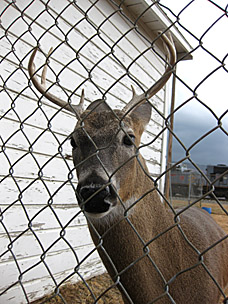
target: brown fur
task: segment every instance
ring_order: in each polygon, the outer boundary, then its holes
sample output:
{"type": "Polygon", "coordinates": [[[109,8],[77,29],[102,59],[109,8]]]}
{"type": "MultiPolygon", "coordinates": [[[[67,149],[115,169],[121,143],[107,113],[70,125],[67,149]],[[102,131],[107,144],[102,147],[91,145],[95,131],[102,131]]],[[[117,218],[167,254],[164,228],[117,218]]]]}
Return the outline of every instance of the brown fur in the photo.
{"type": "MultiPolygon", "coordinates": [[[[148,192],[129,212],[127,217],[122,216],[114,217],[110,220],[92,220],[88,217],[88,222],[91,235],[103,262],[114,282],[121,282],[117,285],[121,292],[125,303],[143,304],[152,303],[158,297],[157,303],[190,303],[217,304],[221,294],[218,288],[208,273],[208,270],[224,291],[228,281],[228,239],[204,253],[200,262],[198,255],[226,235],[207,212],[196,208],[192,208],[180,214],[180,221],[175,225],[174,219],[175,215],[172,211],[165,209],[164,204],[162,204],[151,179],[145,174],[147,170],[144,159],[139,155],[140,163],[135,157],[116,172],[116,179],[120,180],[120,190],[118,194],[123,203],[132,197],[138,199],[148,192]]],[[[111,112],[92,113],[84,122],[84,127],[99,147],[107,147],[99,153],[102,161],[111,171],[122,164],[126,155],[120,151],[120,144],[116,135],[113,139],[113,134],[118,134],[119,122],[111,112]],[[100,129],[99,122],[103,125],[100,129]]],[[[146,124],[138,108],[136,113],[134,112],[124,119],[124,125],[134,130],[136,138],[136,146],[139,146],[141,136],[146,124]]],[[[100,164],[92,158],[76,171],[90,170],[91,165],[94,171],[100,168],[100,164]]],[[[121,112],[116,112],[121,118],[121,112]]]]}
{"type": "MultiPolygon", "coordinates": [[[[126,219],[107,231],[110,227],[95,226],[100,235],[103,236],[103,245],[105,253],[101,247],[98,251],[109,273],[114,280],[117,279],[117,275],[109,261],[110,257],[118,272],[123,271],[129,265],[141,257],[143,258],[123,273],[120,277],[120,281],[128,292],[134,304],[145,304],[150,302],[161,295],[165,293],[165,285],[147,256],[143,256],[143,245],[126,219]]],[[[199,262],[199,256],[185,240],[177,226],[153,242],[148,247],[150,251],[149,254],[162,273],[167,282],[177,274],[195,265],[199,262]]],[[[169,293],[177,304],[187,303],[199,303],[217,304],[221,294],[215,284],[207,273],[203,266],[200,263],[197,267],[182,273],[169,285],[169,293]]],[[[131,223],[144,241],[147,242],[174,224],[173,215],[167,211],[161,203],[156,193],[152,193],[135,207],[134,213],[129,218],[131,223]]],[[[180,218],[180,225],[188,238],[199,251],[203,251],[225,235],[221,228],[217,225],[209,215],[197,209],[192,209],[185,212],[180,218]]],[[[228,281],[228,242],[225,241],[209,251],[204,255],[204,263],[218,283],[224,289],[228,281]]],[[[172,303],[167,294],[155,303],[172,303]]],[[[90,226],[90,231],[95,244],[98,244],[98,239],[94,231],[90,226]]],[[[123,295],[123,289],[119,286],[120,290],[123,295]]],[[[130,303],[125,297],[125,303],[130,303]]]]}

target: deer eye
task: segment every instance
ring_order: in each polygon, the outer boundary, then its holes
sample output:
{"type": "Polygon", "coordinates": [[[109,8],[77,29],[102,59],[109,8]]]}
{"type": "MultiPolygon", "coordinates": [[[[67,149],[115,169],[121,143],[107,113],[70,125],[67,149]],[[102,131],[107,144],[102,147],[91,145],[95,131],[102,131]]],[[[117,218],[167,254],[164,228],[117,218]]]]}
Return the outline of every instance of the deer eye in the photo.
{"type": "Polygon", "coordinates": [[[77,145],[73,137],[70,138],[70,143],[73,149],[74,149],[78,146],[77,145]]]}
{"type": "Polygon", "coordinates": [[[123,143],[128,146],[132,146],[134,144],[135,140],[135,136],[132,134],[128,134],[127,136],[126,134],[123,138],[123,143]]]}

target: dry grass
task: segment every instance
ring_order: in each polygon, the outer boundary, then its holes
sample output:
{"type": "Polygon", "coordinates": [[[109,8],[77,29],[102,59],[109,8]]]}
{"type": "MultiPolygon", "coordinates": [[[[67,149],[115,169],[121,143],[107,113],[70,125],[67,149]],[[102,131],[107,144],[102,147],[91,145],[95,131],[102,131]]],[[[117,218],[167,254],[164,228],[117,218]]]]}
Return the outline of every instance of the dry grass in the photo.
{"type": "MultiPolygon", "coordinates": [[[[86,286],[83,282],[81,282],[74,284],[67,284],[60,288],[61,295],[64,299],[67,304],[92,304],[95,300],[86,286]]],[[[86,282],[93,292],[95,297],[99,297],[106,289],[110,288],[113,284],[113,283],[108,274],[105,274],[94,277],[86,282]]],[[[108,291],[107,291],[97,303],[100,304],[124,304],[123,300],[117,288],[115,286],[108,291]]],[[[60,304],[64,303],[59,295],[57,295],[51,299],[48,297],[43,298],[39,300],[32,302],[32,304],[39,304],[43,303],[52,304],[60,304]]]]}
{"type": "MultiPolygon", "coordinates": [[[[57,295],[50,299],[50,296],[43,298],[31,303],[34,304],[39,304],[43,303],[50,304],[58,304],[62,303],[73,304],[91,304],[95,302],[95,300],[84,283],[80,282],[76,284],[67,284],[60,288],[60,292],[61,296],[57,295]],[[63,297],[64,301],[60,298],[63,297]]],[[[87,281],[87,283],[90,287],[95,297],[99,297],[99,296],[113,285],[113,283],[108,274],[104,274],[95,277],[87,281]]],[[[212,209],[212,215],[215,220],[219,223],[224,230],[228,233],[228,216],[224,214],[224,213],[218,205],[210,202],[205,202],[200,206],[211,207],[212,209]]],[[[124,304],[120,294],[117,288],[114,286],[105,293],[97,303],[98,304],[124,304]]],[[[173,206],[177,207],[186,206],[186,201],[175,201],[173,206]]],[[[228,212],[228,206],[226,205],[225,207],[228,212]]],[[[228,288],[225,293],[228,295],[228,288]]],[[[222,303],[222,299],[221,301],[218,303],[222,303]]]]}

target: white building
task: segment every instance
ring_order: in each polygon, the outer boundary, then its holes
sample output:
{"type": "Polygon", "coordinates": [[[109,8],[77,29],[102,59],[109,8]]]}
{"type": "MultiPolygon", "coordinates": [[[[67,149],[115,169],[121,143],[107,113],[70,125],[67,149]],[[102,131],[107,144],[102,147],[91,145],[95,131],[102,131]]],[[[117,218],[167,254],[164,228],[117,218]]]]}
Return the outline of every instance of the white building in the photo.
{"type": "MultiPolygon", "coordinates": [[[[48,70],[48,85],[56,81],[56,73],[60,82],[51,88],[51,92],[66,100],[70,96],[72,103],[77,104],[82,88],[85,88],[86,104],[105,95],[112,108],[121,108],[131,97],[130,85],[134,85],[138,93],[150,86],[160,77],[164,70],[165,62],[151,50],[145,52],[159,31],[165,30],[172,24],[165,13],[156,5],[149,7],[153,2],[146,0],[128,0],[118,9],[119,1],[99,0],[77,0],[74,4],[67,0],[57,1],[38,1],[18,0],[14,3],[6,0],[0,2],[1,24],[0,56],[1,60],[0,71],[0,110],[1,116],[0,137],[2,147],[0,153],[0,211],[0,304],[27,303],[53,291],[54,287],[68,277],[73,281],[77,281],[80,277],[73,271],[78,270],[84,279],[105,271],[95,251],[83,260],[94,248],[90,238],[85,219],[78,208],[74,191],[77,183],[73,169],[70,143],[65,139],[73,130],[75,123],[75,117],[66,111],[61,110],[39,94],[29,80],[27,68],[29,58],[34,47],[39,43],[43,52],[47,54],[50,47],[54,47],[54,51],[50,64],[52,70],[48,70]],[[137,18],[137,28],[132,29],[137,18]],[[130,66],[127,76],[125,70],[130,66]]],[[[154,142],[143,150],[151,175],[157,177],[164,171],[166,164],[166,132],[160,133],[164,126],[163,116],[167,116],[169,102],[171,94],[170,81],[151,101],[154,106],[151,121],[143,138],[143,144],[157,137],[154,142]]],[[[191,49],[176,27],[172,25],[171,30],[180,58],[191,49]]],[[[36,66],[41,68],[46,59],[40,51],[36,59],[36,66]]],[[[160,55],[164,55],[163,44],[157,41],[155,49],[160,55]]],[[[159,183],[162,190],[163,181],[159,183]]]]}

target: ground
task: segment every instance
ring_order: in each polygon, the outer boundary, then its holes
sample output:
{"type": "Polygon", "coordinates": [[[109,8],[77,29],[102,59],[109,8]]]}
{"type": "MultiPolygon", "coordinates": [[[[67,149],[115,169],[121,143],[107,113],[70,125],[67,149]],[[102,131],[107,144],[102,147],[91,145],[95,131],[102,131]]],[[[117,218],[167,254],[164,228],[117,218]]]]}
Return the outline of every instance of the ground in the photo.
{"type": "MultiPolygon", "coordinates": [[[[43,303],[52,304],[58,304],[62,303],[73,304],[93,304],[95,300],[89,291],[87,287],[84,282],[80,282],[76,284],[68,284],[60,288],[60,292],[65,301],[62,300],[61,296],[55,296],[50,300],[50,296],[36,301],[31,304],[39,304],[43,303]]],[[[113,286],[110,290],[103,295],[96,303],[99,304],[124,304],[120,294],[117,288],[113,284],[108,274],[105,274],[94,277],[86,282],[90,287],[95,297],[99,296],[107,289],[113,286]]],[[[219,223],[224,230],[228,233],[228,217],[221,209],[218,205],[210,202],[204,202],[197,206],[202,208],[203,206],[212,208],[212,215],[215,220],[219,223]]],[[[175,207],[186,206],[186,201],[182,201],[174,201],[173,204],[175,207]]],[[[228,205],[224,205],[228,212],[228,205]]],[[[228,295],[228,288],[226,291],[226,295],[228,295]]],[[[221,300],[218,304],[223,303],[221,298],[221,300]]]]}
{"type": "MultiPolygon", "coordinates": [[[[50,300],[50,296],[33,302],[30,304],[39,304],[43,303],[50,304],[61,304],[65,303],[70,304],[94,304],[94,299],[86,286],[83,282],[80,282],[76,284],[68,284],[64,286],[60,289],[61,294],[66,302],[63,302],[60,296],[56,296],[50,300]],[[44,303],[45,298],[48,300],[44,303]]],[[[87,281],[96,298],[100,295],[108,288],[114,284],[107,273],[94,277],[87,281]]],[[[124,304],[124,303],[118,290],[115,286],[102,296],[102,298],[96,304],[124,304]]]]}

